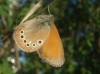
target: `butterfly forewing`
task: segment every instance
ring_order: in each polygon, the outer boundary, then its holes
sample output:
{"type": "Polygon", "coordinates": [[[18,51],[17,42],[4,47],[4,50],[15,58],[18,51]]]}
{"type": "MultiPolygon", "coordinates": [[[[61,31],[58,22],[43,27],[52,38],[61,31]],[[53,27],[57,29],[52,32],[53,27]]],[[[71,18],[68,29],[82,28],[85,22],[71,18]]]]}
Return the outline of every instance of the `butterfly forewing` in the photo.
{"type": "Polygon", "coordinates": [[[30,20],[24,23],[21,23],[17,28],[14,33],[14,39],[18,46],[23,50],[27,52],[30,52],[38,50],[40,47],[41,49],[41,47],[47,38],[49,34],[50,30],[49,26],[47,25],[43,26],[45,25],[40,23],[42,23],[42,21],[38,19],[34,19],[30,20]]]}

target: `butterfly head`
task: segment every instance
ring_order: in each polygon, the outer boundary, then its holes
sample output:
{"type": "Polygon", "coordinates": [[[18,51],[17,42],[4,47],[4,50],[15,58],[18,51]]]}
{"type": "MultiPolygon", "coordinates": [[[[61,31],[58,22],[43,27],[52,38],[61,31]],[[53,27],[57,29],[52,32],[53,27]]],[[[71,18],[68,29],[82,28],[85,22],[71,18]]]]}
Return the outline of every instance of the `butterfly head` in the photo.
{"type": "Polygon", "coordinates": [[[44,22],[50,22],[51,25],[53,23],[55,19],[53,15],[40,15],[36,18],[42,19],[44,22]]]}

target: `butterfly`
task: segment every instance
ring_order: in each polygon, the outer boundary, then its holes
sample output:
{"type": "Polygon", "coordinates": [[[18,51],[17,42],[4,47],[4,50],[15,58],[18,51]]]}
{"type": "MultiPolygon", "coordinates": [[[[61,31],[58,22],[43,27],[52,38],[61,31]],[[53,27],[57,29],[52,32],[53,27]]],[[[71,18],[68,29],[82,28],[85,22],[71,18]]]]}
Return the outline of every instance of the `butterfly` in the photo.
{"type": "Polygon", "coordinates": [[[26,52],[32,52],[36,51],[38,53],[39,57],[43,59],[46,62],[55,67],[61,67],[64,63],[65,60],[64,55],[64,51],[63,47],[59,34],[55,25],[54,22],[55,19],[53,15],[39,15],[36,17],[30,20],[27,20],[29,17],[30,16],[40,7],[42,6],[42,0],[35,5],[35,6],[33,5],[29,12],[26,15],[21,22],[16,28],[13,34],[13,37],[15,42],[21,50],[25,51],[26,52]]]}

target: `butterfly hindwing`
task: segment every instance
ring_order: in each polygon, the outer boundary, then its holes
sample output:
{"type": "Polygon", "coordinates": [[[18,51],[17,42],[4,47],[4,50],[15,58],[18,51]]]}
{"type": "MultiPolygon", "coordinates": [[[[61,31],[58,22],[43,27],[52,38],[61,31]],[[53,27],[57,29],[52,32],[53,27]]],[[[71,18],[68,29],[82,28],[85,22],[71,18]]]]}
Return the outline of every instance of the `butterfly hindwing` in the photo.
{"type": "Polygon", "coordinates": [[[40,57],[41,58],[53,66],[58,67],[62,66],[65,60],[64,57],[64,52],[63,48],[62,43],[57,30],[54,24],[51,26],[51,27],[49,35],[46,41],[43,45],[41,49],[37,51],[40,57]]]}

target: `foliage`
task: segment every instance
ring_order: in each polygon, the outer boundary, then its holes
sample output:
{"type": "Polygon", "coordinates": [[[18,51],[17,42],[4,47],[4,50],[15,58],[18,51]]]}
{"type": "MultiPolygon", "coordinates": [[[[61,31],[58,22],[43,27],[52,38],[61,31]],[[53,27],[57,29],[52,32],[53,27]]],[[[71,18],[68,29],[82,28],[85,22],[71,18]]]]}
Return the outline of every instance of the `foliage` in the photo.
{"type": "MultiPolygon", "coordinates": [[[[5,40],[1,42],[0,43],[0,74],[14,74],[12,73],[21,74],[79,74],[100,74],[100,32],[100,1],[98,0],[57,0],[51,5],[50,6],[50,13],[56,16],[59,15],[56,19],[55,22],[62,40],[64,46],[65,56],[65,64],[60,68],[55,68],[42,61],[35,52],[31,53],[26,53],[22,51],[17,50],[13,50],[16,49],[12,36],[13,31],[14,29],[20,22],[24,16],[28,11],[32,4],[32,2],[38,2],[38,0],[20,0],[22,1],[19,8],[18,9],[17,4],[14,4],[12,9],[9,6],[10,2],[9,1],[11,0],[1,0],[0,3],[0,38],[5,38],[5,40]],[[11,63],[11,61],[8,61],[7,58],[12,56],[17,60],[16,63],[11,63]],[[11,67],[14,66],[18,69],[15,70],[11,67]],[[64,10],[61,15],[60,13],[65,7],[65,10],[64,10]]],[[[49,3],[53,0],[45,0],[44,4],[35,14],[45,7],[49,3]]],[[[44,14],[49,14],[47,10],[47,9],[42,12],[44,14]]],[[[31,18],[32,18],[36,15],[32,15],[31,18]]]]}

